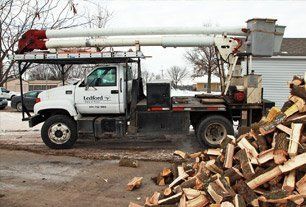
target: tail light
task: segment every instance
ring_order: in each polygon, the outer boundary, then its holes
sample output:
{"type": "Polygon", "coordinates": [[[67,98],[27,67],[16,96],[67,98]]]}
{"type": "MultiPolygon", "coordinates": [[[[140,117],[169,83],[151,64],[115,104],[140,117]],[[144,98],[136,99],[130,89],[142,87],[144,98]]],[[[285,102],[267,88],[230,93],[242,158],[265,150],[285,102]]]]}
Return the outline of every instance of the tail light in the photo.
{"type": "Polygon", "coordinates": [[[234,100],[237,102],[243,102],[245,98],[245,96],[244,92],[240,91],[236,91],[234,94],[234,100]]]}
{"type": "Polygon", "coordinates": [[[41,102],[41,99],[40,98],[36,98],[35,101],[35,103],[37,103],[41,102]]]}

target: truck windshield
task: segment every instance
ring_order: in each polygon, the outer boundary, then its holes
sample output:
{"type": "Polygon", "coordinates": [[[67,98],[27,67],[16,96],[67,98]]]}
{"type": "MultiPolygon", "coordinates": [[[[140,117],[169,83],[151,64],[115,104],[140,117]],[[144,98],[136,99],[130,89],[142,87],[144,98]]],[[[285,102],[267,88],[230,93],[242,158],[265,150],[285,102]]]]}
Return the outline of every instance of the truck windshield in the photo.
{"type": "Polygon", "coordinates": [[[116,86],[117,75],[116,72],[116,67],[102,67],[96,69],[87,77],[87,81],[90,87],[91,86],[116,86]]]}

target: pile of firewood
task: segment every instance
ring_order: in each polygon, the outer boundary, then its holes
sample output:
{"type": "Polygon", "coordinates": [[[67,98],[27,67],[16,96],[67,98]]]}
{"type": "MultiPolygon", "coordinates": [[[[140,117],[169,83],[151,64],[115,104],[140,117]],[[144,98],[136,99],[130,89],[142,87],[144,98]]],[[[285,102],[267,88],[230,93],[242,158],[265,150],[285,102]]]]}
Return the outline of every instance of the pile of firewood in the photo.
{"type": "MultiPolygon", "coordinates": [[[[165,185],[165,189],[161,192],[155,192],[152,196],[147,198],[144,206],[177,206],[181,207],[224,206],[232,207],[257,206],[306,206],[306,136],[305,129],[306,107],[305,103],[306,97],[306,90],[305,81],[297,76],[290,82],[291,94],[288,100],[281,109],[273,107],[266,116],[259,123],[253,124],[249,132],[236,138],[229,135],[221,143],[220,148],[214,149],[209,149],[191,154],[176,150],[174,154],[182,158],[181,164],[172,164],[172,167],[163,169],[157,176],[151,179],[158,185],[165,185]]],[[[140,205],[130,203],[130,207],[135,207],[140,205]]]]}

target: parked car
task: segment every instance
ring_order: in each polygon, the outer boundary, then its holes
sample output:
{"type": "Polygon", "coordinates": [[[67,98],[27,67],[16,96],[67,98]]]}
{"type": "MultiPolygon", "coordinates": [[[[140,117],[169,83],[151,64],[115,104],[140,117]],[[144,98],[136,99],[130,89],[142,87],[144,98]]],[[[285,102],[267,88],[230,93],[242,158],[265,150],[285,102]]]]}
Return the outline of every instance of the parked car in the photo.
{"type": "Polygon", "coordinates": [[[15,92],[10,91],[3,87],[0,87],[0,98],[4,98],[10,100],[15,96],[20,95],[15,92]]]}
{"type": "Polygon", "coordinates": [[[0,110],[4,109],[8,104],[7,100],[5,98],[1,98],[0,96],[0,110]]]}
{"type": "MultiPolygon", "coordinates": [[[[36,91],[30,91],[24,94],[24,105],[28,111],[33,111],[35,103],[36,103],[36,99],[38,96],[42,91],[38,90],[36,91]]],[[[11,107],[17,109],[17,111],[21,112],[22,111],[21,96],[16,96],[12,98],[11,103],[11,107]]]]}

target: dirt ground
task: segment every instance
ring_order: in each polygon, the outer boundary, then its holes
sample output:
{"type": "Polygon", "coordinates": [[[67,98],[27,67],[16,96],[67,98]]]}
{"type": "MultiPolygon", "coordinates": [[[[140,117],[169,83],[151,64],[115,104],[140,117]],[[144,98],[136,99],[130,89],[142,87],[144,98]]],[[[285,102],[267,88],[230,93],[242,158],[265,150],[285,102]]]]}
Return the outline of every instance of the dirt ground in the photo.
{"type": "Polygon", "coordinates": [[[99,140],[85,136],[79,138],[74,148],[67,150],[52,150],[45,146],[40,137],[40,125],[32,129],[28,128],[27,122],[21,122],[21,114],[10,109],[0,112],[0,206],[106,206],[128,206],[130,201],[143,204],[146,196],[162,188],[155,185],[150,179],[165,167],[170,166],[172,162],[179,161],[173,155],[173,150],[180,149],[189,152],[193,152],[201,149],[192,132],[187,136],[166,136],[106,138],[99,140]],[[144,176],[142,188],[131,192],[126,191],[126,183],[135,176],[144,176]],[[136,168],[118,167],[118,160],[123,157],[130,157],[140,161],[140,166],[136,168]]]}
{"type": "Polygon", "coordinates": [[[43,206],[102,206],[106,207],[121,206],[128,206],[130,201],[143,204],[146,196],[151,194],[155,191],[161,189],[161,187],[154,185],[150,179],[151,177],[156,175],[160,169],[170,164],[162,162],[141,161],[139,168],[118,167],[118,161],[110,161],[83,159],[69,156],[60,156],[44,155],[22,151],[13,151],[0,149],[0,154],[0,179],[0,206],[22,206],[26,207],[43,206]],[[143,176],[143,184],[140,189],[131,192],[126,190],[126,185],[130,179],[135,176],[143,176]]]}

